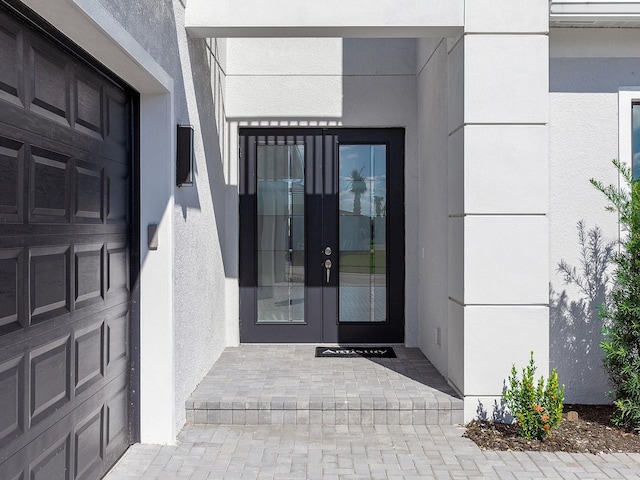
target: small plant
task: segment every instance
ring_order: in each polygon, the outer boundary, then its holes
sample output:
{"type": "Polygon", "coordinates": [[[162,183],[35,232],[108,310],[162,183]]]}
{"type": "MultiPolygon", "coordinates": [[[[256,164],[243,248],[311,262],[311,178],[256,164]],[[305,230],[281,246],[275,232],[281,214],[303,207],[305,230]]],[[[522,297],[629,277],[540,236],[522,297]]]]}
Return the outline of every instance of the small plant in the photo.
{"type": "Polygon", "coordinates": [[[564,398],[564,386],[559,387],[557,371],[553,369],[545,385],[544,377],[540,377],[536,384],[534,376],[536,368],[532,351],[529,363],[522,371],[522,378],[519,380],[515,365],[512,366],[511,373],[508,379],[508,386],[504,387],[503,396],[509,411],[516,420],[519,435],[526,438],[542,440],[550,435],[551,430],[559,425],[562,419],[562,413],[564,398]]]}
{"type": "Polygon", "coordinates": [[[605,195],[609,203],[606,209],[617,214],[623,235],[620,241],[620,251],[613,255],[613,262],[615,266],[614,283],[610,301],[600,307],[600,315],[604,322],[603,332],[604,338],[600,345],[604,352],[604,364],[614,391],[610,392],[613,397],[617,408],[612,418],[614,424],[640,431],[640,182],[633,178],[632,169],[615,159],[613,163],[623,180],[622,186],[612,185],[606,186],[600,182],[592,179],[593,186],[605,195]]]}

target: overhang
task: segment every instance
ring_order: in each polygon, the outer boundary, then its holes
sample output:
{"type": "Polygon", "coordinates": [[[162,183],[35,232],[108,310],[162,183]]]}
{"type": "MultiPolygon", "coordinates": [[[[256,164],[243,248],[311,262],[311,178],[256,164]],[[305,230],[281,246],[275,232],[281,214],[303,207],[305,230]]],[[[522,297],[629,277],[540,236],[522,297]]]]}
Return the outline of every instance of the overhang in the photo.
{"type": "Polygon", "coordinates": [[[632,28],[640,26],[640,1],[608,0],[601,0],[596,2],[581,0],[561,0],[559,1],[551,1],[550,8],[550,26],[560,27],[564,26],[575,27],[603,27],[622,28],[627,27],[632,28]]]}
{"type": "Polygon", "coordinates": [[[375,2],[368,0],[325,0],[321,2],[313,0],[245,0],[241,2],[234,0],[189,0],[186,9],[186,27],[191,35],[199,37],[394,37],[439,37],[455,35],[464,24],[464,0],[379,0],[375,2]]]}

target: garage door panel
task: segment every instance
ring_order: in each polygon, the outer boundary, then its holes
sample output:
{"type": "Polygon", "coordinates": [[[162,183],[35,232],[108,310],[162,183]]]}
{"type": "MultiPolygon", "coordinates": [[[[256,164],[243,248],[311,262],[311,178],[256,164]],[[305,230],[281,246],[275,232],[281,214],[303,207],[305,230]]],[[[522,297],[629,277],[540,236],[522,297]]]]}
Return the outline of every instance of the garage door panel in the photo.
{"type": "Polygon", "coordinates": [[[107,171],[107,200],[108,204],[107,221],[110,224],[125,224],[129,222],[129,211],[128,206],[130,201],[129,194],[129,187],[130,183],[129,170],[121,165],[110,165],[107,171]]]}
{"type": "MultiPolygon", "coordinates": [[[[7,442],[0,439],[0,462],[12,455],[42,433],[53,427],[95,395],[103,395],[103,404],[123,389],[128,394],[127,384],[121,377],[128,377],[128,340],[129,314],[127,305],[122,305],[61,327],[46,331],[36,336],[24,337],[22,342],[13,345],[2,354],[9,358],[0,363],[0,382],[7,386],[17,384],[20,389],[16,394],[14,413],[7,413],[10,404],[2,404],[6,418],[0,417],[0,429],[7,429],[7,437],[15,416],[22,422],[21,437],[12,436],[7,442]],[[118,383],[118,387],[111,387],[114,382],[118,383]]],[[[125,401],[120,407],[114,407],[118,412],[121,407],[128,415],[127,404],[125,401]]],[[[120,425],[117,414],[112,420],[113,426],[120,425]]]]}
{"type": "Polygon", "coordinates": [[[0,416],[0,479],[95,478],[105,472],[130,444],[129,394],[131,209],[132,205],[131,93],[98,66],[91,65],[73,52],[74,45],[61,46],[54,35],[42,35],[32,24],[9,15],[0,0],[0,226],[0,416]]]}
{"type": "Polygon", "coordinates": [[[48,480],[68,477],[56,475],[62,472],[61,466],[66,466],[66,474],[75,479],[98,479],[122,454],[128,444],[128,421],[127,404],[129,400],[126,375],[122,374],[97,393],[90,397],[81,405],[60,419],[53,427],[41,431],[32,439],[31,444],[39,454],[34,456],[29,451],[30,445],[17,450],[0,465],[0,478],[4,479],[19,478],[44,478],[48,480]]]}
{"type": "Polygon", "coordinates": [[[33,480],[68,480],[72,478],[70,475],[70,436],[67,435],[56,443],[48,448],[30,467],[30,478],[33,480]]]}
{"type": "Polygon", "coordinates": [[[95,165],[88,162],[76,161],[74,171],[75,180],[74,183],[74,223],[79,224],[90,224],[103,223],[105,215],[105,185],[104,168],[100,165],[95,165]]]}
{"type": "Polygon", "coordinates": [[[110,374],[114,371],[116,375],[125,368],[128,355],[129,344],[128,343],[129,319],[129,311],[124,311],[111,316],[107,320],[107,367],[110,374]]]}
{"type": "Polygon", "coordinates": [[[75,453],[74,457],[75,467],[75,479],[90,478],[89,474],[100,464],[104,457],[105,449],[105,440],[104,436],[105,424],[104,406],[101,406],[98,410],[93,412],[75,428],[75,453]]]}
{"type": "Polygon", "coordinates": [[[105,265],[104,244],[86,244],[75,246],[75,309],[78,310],[98,302],[103,302],[105,298],[105,265]]]}
{"type": "Polygon", "coordinates": [[[48,224],[26,225],[16,225],[8,224],[2,226],[2,236],[0,236],[0,248],[9,248],[13,246],[29,243],[33,245],[47,245],[47,241],[41,241],[41,238],[49,238],[53,235],[68,239],[82,235],[94,236],[103,233],[107,235],[118,235],[125,234],[128,230],[128,226],[124,224],[90,225],[58,225],[48,224]],[[40,236],[37,238],[29,238],[29,241],[24,242],[19,238],[32,236],[34,235],[40,236]]]}
{"type": "Polygon", "coordinates": [[[34,120],[35,115],[26,110],[4,102],[0,99],[0,137],[6,137],[22,143],[29,143],[41,148],[55,152],[63,152],[69,156],[98,165],[116,164],[128,169],[131,159],[130,155],[124,150],[122,146],[107,142],[65,126],[50,122],[44,128],[42,119],[34,120]],[[16,125],[20,125],[19,129],[16,125]]]}
{"type": "Polygon", "coordinates": [[[105,368],[105,325],[103,321],[97,324],[78,331],[75,336],[75,394],[77,395],[104,378],[105,368]]]}
{"type": "Polygon", "coordinates": [[[23,298],[23,289],[24,257],[22,249],[0,249],[0,335],[14,331],[22,328],[25,323],[24,312],[21,299],[23,298]]]}
{"type": "Polygon", "coordinates": [[[108,297],[115,296],[119,294],[126,294],[129,290],[129,253],[126,242],[109,242],[107,245],[107,260],[108,276],[107,293],[108,297]]]}
{"type": "Polygon", "coordinates": [[[75,433],[74,438],[80,438],[88,444],[88,448],[75,449],[74,478],[83,479],[90,479],[99,478],[122,454],[128,444],[128,404],[129,400],[126,374],[121,374],[105,387],[102,396],[93,396],[79,412],[74,412],[75,419],[72,428],[75,433]],[[111,428],[119,427],[121,422],[118,417],[122,418],[124,426],[110,442],[108,431],[110,427],[109,413],[111,413],[111,428]],[[100,451],[100,462],[95,458],[100,451]]]}
{"type": "Polygon", "coordinates": [[[42,224],[44,225],[28,225],[18,226],[12,225],[2,226],[2,235],[0,235],[0,249],[10,248],[11,243],[17,248],[24,247],[41,247],[67,245],[75,243],[81,245],[105,242],[123,242],[128,245],[127,240],[127,226],[111,225],[88,225],[84,226],[62,225],[58,226],[42,224]]]}
{"type": "Polygon", "coordinates": [[[102,140],[103,136],[104,114],[104,92],[103,81],[88,70],[76,65],[75,80],[75,127],[77,130],[102,140]]]}
{"type": "Polygon", "coordinates": [[[66,466],[68,478],[91,479],[100,478],[112,463],[116,461],[126,448],[127,427],[122,428],[122,424],[126,422],[126,402],[128,401],[125,375],[122,375],[98,394],[91,397],[78,408],[61,419],[55,426],[40,433],[32,440],[31,445],[38,453],[35,457],[29,450],[29,446],[20,449],[0,465],[0,478],[5,479],[22,478],[30,480],[38,475],[50,475],[45,479],[66,478],[55,476],[56,473],[66,473],[59,470],[62,465],[66,466]],[[109,443],[107,432],[109,428],[108,412],[111,412],[111,430],[114,435],[109,443]]]}
{"type": "Polygon", "coordinates": [[[28,59],[30,110],[47,118],[67,126],[71,125],[69,109],[70,105],[70,73],[71,63],[69,57],[43,40],[36,37],[30,36],[30,42],[28,59]]]}
{"type": "MultiPolygon", "coordinates": [[[[23,327],[40,328],[43,323],[54,321],[56,328],[61,325],[118,305],[128,303],[130,291],[129,264],[129,247],[124,234],[107,235],[88,235],[74,238],[85,241],[75,244],[51,245],[51,236],[30,237],[26,248],[1,248],[6,244],[17,244],[16,239],[3,238],[0,246],[0,337],[23,327]],[[27,309],[24,308],[23,298],[27,298],[27,309]],[[25,258],[28,258],[28,266],[25,273],[25,258]],[[30,314],[26,319],[25,310],[30,314]]],[[[73,241],[74,236],[61,236],[57,241],[73,241]]]]}
{"type": "Polygon", "coordinates": [[[72,376],[71,365],[70,336],[66,336],[48,343],[42,347],[31,352],[30,357],[30,423],[32,427],[42,420],[50,415],[71,399],[70,381],[72,376]]]}
{"type": "Polygon", "coordinates": [[[15,476],[10,478],[9,480],[26,480],[26,476],[25,478],[26,473],[23,471],[20,472],[15,475],[15,476]]]}
{"type": "Polygon", "coordinates": [[[105,140],[118,146],[124,151],[129,151],[129,127],[127,123],[123,122],[123,118],[127,118],[127,111],[129,107],[129,103],[125,94],[120,90],[107,86],[106,93],[106,97],[107,113],[106,117],[107,123],[107,134],[105,140]]]}
{"type": "Polygon", "coordinates": [[[0,222],[7,223],[20,223],[23,221],[24,177],[24,151],[22,143],[5,137],[0,137],[0,222]]]}
{"type": "Polygon", "coordinates": [[[18,80],[22,78],[23,72],[23,55],[22,28],[2,17],[0,20],[0,65],[5,65],[10,68],[4,68],[0,70],[0,98],[22,107],[22,83],[18,80]]]}
{"type": "Polygon", "coordinates": [[[24,389],[25,367],[24,354],[6,361],[0,364],[0,404],[2,407],[0,410],[0,447],[5,445],[19,436],[24,433],[25,417],[25,406],[24,389]]]}
{"type": "Polygon", "coordinates": [[[29,280],[31,325],[71,312],[71,269],[69,268],[70,246],[58,246],[35,248],[30,249],[29,254],[30,261],[29,280]]]}
{"type": "Polygon", "coordinates": [[[128,425],[127,405],[128,397],[127,388],[123,388],[106,402],[107,408],[107,452],[113,452],[118,450],[120,445],[127,435],[128,425]]]}
{"type": "Polygon", "coordinates": [[[30,159],[30,193],[29,200],[30,208],[29,223],[69,223],[70,217],[70,189],[71,185],[70,178],[70,157],[32,145],[30,159]]]}

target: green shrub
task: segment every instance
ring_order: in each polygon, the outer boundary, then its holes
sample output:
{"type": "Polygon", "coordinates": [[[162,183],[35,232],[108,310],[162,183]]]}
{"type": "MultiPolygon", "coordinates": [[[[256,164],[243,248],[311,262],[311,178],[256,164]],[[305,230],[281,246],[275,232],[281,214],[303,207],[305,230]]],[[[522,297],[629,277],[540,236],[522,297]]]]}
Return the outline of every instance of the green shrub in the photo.
{"type": "Polygon", "coordinates": [[[591,183],[604,194],[610,203],[605,209],[618,214],[620,226],[623,233],[620,242],[620,250],[613,255],[614,271],[614,284],[609,301],[600,308],[600,315],[604,322],[603,331],[604,338],[600,345],[605,354],[604,362],[613,390],[610,394],[614,399],[617,408],[612,419],[614,424],[640,431],[640,183],[632,178],[632,170],[615,159],[613,163],[623,180],[622,186],[614,185],[605,186],[600,182],[592,179],[591,183]]]}
{"type": "Polygon", "coordinates": [[[525,438],[542,440],[550,435],[552,429],[558,426],[562,419],[562,413],[564,398],[564,386],[559,386],[557,373],[554,368],[545,385],[544,377],[540,377],[536,384],[534,376],[536,368],[532,351],[529,364],[523,370],[519,381],[516,368],[513,364],[508,381],[508,386],[504,387],[503,396],[510,413],[516,420],[519,434],[525,438]]]}

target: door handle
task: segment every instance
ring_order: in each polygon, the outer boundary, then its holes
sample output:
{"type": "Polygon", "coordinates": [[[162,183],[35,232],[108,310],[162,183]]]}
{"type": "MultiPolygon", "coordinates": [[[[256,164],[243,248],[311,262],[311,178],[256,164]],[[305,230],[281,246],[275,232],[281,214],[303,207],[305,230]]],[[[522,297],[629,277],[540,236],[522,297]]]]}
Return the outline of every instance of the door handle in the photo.
{"type": "Polygon", "coordinates": [[[324,267],[326,268],[326,283],[328,284],[330,281],[330,276],[332,263],[330,259],[326,259],[324,263],[324,267]]]}

